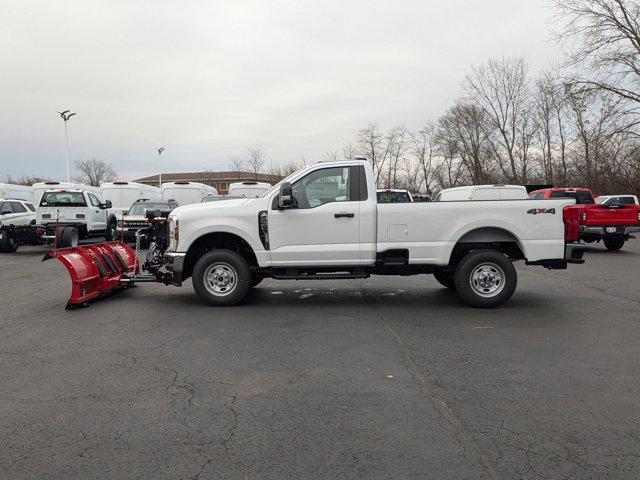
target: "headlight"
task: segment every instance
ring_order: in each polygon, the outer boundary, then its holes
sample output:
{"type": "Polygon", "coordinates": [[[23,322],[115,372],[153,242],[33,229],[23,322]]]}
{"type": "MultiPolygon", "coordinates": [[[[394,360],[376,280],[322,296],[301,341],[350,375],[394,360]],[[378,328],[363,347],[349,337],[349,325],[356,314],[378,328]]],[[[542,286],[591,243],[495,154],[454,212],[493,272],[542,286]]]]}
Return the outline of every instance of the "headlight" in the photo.
{"type": "Polygon", "coordinates": [[[179,220],[174,217],[169,217],[169,246],[168,251],[176,251],[178,246],[179,236],[179,220]]]}
{"type": "Polygon", "coordinates": [[[126,221],[120,220],[118,220],[118,225],[119,227],[123,227],[126,226],[126,221]]]}

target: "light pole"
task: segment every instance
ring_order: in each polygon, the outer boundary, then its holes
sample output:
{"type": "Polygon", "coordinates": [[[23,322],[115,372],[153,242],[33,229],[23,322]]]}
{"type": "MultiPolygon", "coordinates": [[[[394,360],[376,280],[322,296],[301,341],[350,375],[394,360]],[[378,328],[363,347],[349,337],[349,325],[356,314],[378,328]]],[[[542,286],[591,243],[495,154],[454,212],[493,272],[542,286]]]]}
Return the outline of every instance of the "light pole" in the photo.
{"type": "Polygon", "coordinates": [[[159,185],[158,185],[161,189],[162,182],[162,178],[160,157],[162,153],[165,149],[165,147],[164,146],[156,149],[158,153],[159,157],[158,161],[159,175],[159,185]]]}
{"type": "Polygon", "coordinates": [[[66,149],[66,164],[67,178],[67,182],[70,182],[70,159],[69,142],[68,127],[67,123],[70,118],[77,114],[74,112],[72,114],[70,110],[66,110],[62,112],[56,112],[60,115],[64,122],[65,127],[66,149]]]}

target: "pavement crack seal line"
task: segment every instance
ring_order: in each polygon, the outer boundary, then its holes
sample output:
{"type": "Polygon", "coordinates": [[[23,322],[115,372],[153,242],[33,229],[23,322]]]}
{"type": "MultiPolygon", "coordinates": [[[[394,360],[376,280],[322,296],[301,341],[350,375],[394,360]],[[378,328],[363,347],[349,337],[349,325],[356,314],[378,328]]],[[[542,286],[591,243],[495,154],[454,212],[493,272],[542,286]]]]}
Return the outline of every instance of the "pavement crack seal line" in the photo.
{"type": "MultiPolygon", "coordinates": [[[[406,349],[401,338],[393,328],[382,318],[381,314],[374,309],[375,314],[392,339],[396,344],[406,370],[412,380],[432,405],[438,414],[450,427],[463,452],[463,457],[472,465],[480,465],[485,475],[489,478],[496,480],[500,478],[495,470],[488,454],[477,441],[469,430],[459,419],[441,396],[437,393],[434,385],[426,378],[420,372],[416,362],[406,349]],[[468,457],[470,452],[479,460],[474,463],[468,457]]],[[[364,302],[375,306],[375,298],[368,295],[360,288],[358,284],[354,281],[356,288],[361,292],[361,296],[364,302]]]]}
{"type": "MultiPolygon", "coordinates": [[[[226,437],[221,443],[227,456],[231,455],[229,444],[232,442],[239,424],[239,414],[236,409],[235,405],[238,395],[234,395],[226,393],[222,394],[230,398],[230,401],[224,401],[224,407],[232,413],[232,422],[226,437]]],[[[214,456],[207,456],[202,453],[202,449],[206,446],[211,444],[214,442],[211,441],[198,445],[202,448],[196,449],[199,455],[204,458],[204,461],[200,467],[199,471],[191,477],[194,480],[198,480],[202,474],[207,465],[211,463],[216,457],[214,456]]],[[[231,387],[227,382],[212,382],[214,383],[221,384],[227,388],[231,387]]]]}

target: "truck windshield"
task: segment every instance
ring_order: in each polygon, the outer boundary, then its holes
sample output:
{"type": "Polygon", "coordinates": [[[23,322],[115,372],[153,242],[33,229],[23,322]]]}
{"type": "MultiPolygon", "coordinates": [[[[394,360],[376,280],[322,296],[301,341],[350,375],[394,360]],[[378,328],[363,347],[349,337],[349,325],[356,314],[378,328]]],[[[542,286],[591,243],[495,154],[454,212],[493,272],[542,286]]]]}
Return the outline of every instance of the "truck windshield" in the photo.
{"type": "Polygon", "coordinates": [[[382,192],[377,192],[377,203],[411,203],[412,200],[408,192],[403,192],[386,191],[382,192]]]}
{"type": "Polygon", "coordinates": [[[66,207],[86,207],[86,202],[82,192],[46,192],[42,197],[40,206],[49,207],[63,206],[66,207]]]}
{"type": "Polygon", "coordinates": [[[590,192],[582,190],[575,191],[552,191],[550,197],[551,198],[571,198],[575,199],[577,204],[593,204],[595,203],[592,196],[590,192]]]}

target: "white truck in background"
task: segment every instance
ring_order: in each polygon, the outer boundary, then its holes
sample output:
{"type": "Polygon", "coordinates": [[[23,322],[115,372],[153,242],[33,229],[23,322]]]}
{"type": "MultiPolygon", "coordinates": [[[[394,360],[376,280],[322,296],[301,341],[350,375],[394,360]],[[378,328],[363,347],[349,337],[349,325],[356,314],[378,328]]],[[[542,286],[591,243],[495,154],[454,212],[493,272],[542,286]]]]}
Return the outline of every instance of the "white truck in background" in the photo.
{"type": "Polygon", "coordinates": [[[389,275],[433,274],[440,283],[455,290],[465,302],[475,307],[488,308],[500,306],[513,295],[517,284],[517,273],[512,263],[519,260],[551,269],[565,269],[568,263],[582,263],[583,246],[578,244],[578,218],[573,199],[543,200],[469,201],[377,204],[374,174],[368,161],[355,161],[313,164],[292,174],[260,198],[203,203],[179,207],[169,215],[168,246],[163,255],[168,282],[178,285],[190,277],[198,297],[211,305],[230,306],[242,300],[250,288],[266,277],[285,280],[329,280],[365,278],[372,274],[389,275]]]}
{"type": "Polygon", "coordinates": [[[228,190],[228,196],[235,196],[247,198],[255,198],[259,197],[272,188],[271,184],[265,182],[248,181],[236,182],[230,184],[228,190]]]}
{"type": "Polygon", "coordinates": [[[456,187],[444,189],[437,194],[435,201],[451,201],[508,200],[521,200],[529,198],[526,187],[519,185],[479,185],[456,187]]]}
{"type": "Polygon", "coordinates": [[[163,183],[161,187],[161,200],[166,201],[176,201],[180,206],[203,202],[202,199],[208,195],[217,195],[218,193],[216,189],[212,186],[196,182],[182,181],[172,182],[163,183]]]}
{"type": "Polygon", "coordinates": [[[101,197],[101,189],[97,187],[83,186],[83,188],[63,188],[44,190],[39,203],[36,208],[36,224],[50,230],[56,226],[69,229],[75,229],[79,239],[90,237],[103,236],[108,240],[116,239],[117,219],[111,209],[112,205],[110,200],[103,201],[101,197]]]}
{"type": "Polygon", "coordinates": [[[111,212],[119,219],[124,211],[129,210],[134,203],[139,200],[160,201],[162,196],[161,188],[134,182],[122,181],[106,182],[101,185],[102,199],[103,202],[110,201],[112,205],[111,212]]]}

